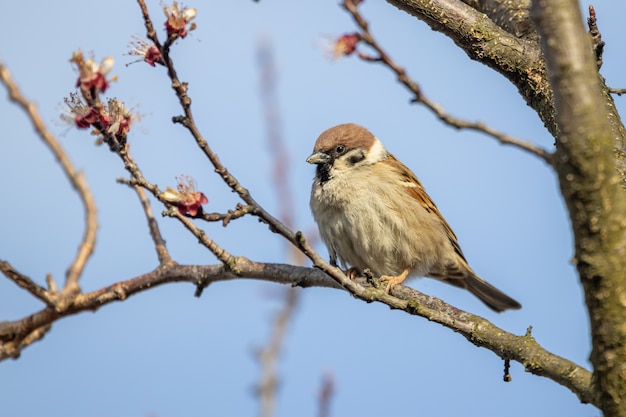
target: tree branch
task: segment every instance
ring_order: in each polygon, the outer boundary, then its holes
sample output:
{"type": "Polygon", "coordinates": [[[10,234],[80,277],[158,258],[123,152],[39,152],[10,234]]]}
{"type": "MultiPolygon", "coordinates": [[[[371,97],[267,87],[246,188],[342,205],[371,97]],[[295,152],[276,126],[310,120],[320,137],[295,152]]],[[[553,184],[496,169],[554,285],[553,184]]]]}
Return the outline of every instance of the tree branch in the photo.
{"type": "Polygon", "coordinates": [[[80,291],[78,281],[90,256],[92,255],[95,245],[97,229],[97,212],[96,205],[88,185],[82,173],[77,172],[68,156],[60,144],[46,127],[41,118],[34,103],[27,100],[22,94],[19,88],[12,78],[7,68],[0,62],[0,80],[7,88],[10,100],[19,105],[24,111],[33,125],[37,134],[48,147],[60,165],[69,182],[77,192],[83,205],[85,216],[85,230],[76,255],[66,272],[66,278],[63,293],[69,297],[80,291]]]}
{"type": "Polygon", "coordinates": [[[557,121],[560,133],[557,139],[556,164],[561,190],[567,204],[574,231],[577,269],[583,286],[590,319],[593,344],[591,359],[594,369],[594,386],[599,406],[606,416],[626,416],[626,366],[626,281],[626,193],[621,189],[616,170],[614,147],[615,138],[612,134],[610,107],[606,103],[606,92],[597,71],[596,57],[592,55],[590,39],[584,28],[576,0],[534,0],[532,15],[541,37],[550,78],[555,94],[557,121]]]}
{"type": "Polygon", "coordinates": [[[16,271],[10,263],[5,261],[0,261],[0,272],[20,287],[27,291],[36,298],[43,302],[48,306],[52,306],[53,304],[52,298],[50,292],[40,286],[27,276],[24,275],[16,271]]]}

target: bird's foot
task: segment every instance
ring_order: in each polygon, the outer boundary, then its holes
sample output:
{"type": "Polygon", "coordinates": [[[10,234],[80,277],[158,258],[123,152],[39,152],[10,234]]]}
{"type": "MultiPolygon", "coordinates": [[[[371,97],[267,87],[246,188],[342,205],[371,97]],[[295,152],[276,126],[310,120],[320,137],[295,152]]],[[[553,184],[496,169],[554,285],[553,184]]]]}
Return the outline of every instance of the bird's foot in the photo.
{"type": "Polygon", "coordinates": [[[410,268],[406,268],[400,275],[394,276],[383,275],[380,277],[380,281],[388,282],[385,288],[385,294],[390,294],[390,292],[394,287],[403,283],[407,277],[410,271],[410,268]]]}
{"type": "Polygon", "coordinates": [[[360,273],[358,269],[354,267],[352,267],[343,272],[350,280],[353,280],[360,275],[360,273]]]}

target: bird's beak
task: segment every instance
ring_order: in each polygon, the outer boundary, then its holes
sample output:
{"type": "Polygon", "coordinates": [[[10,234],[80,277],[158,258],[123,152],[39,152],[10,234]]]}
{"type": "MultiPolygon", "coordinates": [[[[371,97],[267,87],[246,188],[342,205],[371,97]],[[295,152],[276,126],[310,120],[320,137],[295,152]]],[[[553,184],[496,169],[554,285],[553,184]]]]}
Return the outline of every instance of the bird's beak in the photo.
{"type": "Polygon", "coordinates": [[[331,159],[329,155],[320,151],[316,151],[308,157],[306,161],[311,164],[322,164],[330,162],[330,158],[331,159]]]}

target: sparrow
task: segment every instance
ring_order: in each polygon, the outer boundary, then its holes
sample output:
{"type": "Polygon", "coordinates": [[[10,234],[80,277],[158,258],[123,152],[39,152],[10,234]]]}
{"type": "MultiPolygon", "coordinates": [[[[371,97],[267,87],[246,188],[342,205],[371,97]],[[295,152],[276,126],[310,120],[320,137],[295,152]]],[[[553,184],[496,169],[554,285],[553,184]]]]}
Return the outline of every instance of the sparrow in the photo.
{"type": "Polygon", "coordinates": [[[519,303],[482,279],[469,266],[453,231],[414,173],[385,149],[381,141],[362,126],[350,123],[336,126],[324,131],[317,140],[307,162],[317,166],[310,197],[310,207],[322,239],[329,251],[330,263],[336,267],[338,259],[349,275],[362,274],[367,270],[386,284],[387,293],[408,278],[418,276],[430,277],[470,291],[490,308],[498,312],[522,308],[519,303]]]}

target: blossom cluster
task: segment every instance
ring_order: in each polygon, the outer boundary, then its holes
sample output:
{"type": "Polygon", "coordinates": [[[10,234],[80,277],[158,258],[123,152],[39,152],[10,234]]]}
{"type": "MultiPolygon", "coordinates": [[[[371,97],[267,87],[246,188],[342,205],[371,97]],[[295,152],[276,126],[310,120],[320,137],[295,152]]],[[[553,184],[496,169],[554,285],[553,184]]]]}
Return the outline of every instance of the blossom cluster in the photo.
{"type": "MultiPolygon", "coordinates": [[[[62,115],[63,119],[72,123],[79,129],[93,128],[92,132],[99,136],[99,142],[106,142],[112,150],[118,151],[127,144],[126,137],[133,123],[138,117],[126,108],[123,102],[117,99],[108,99],[104,103],[100,96],[109,89],[111,82],[116,80],[115,76],[108,76],[114,65],[114,57],[107,57],[98,62],[91,56],[86,57],[80,49],[72,54],[70,61],[76,69],[78,76],[75,87],[79,89],[80,93],[72,93],[65,101],[68,109],[66,113],[62,115]]],[[[171,6],[163,8],[166,18],[164,25],[169,41],[179,38],[185,38],[190,31],[196,28],[195,23],[189,23],[196,17],[196,9],[182,6],[175,0],[171,6]]],[[[165,65],[164,58],[159,46],[136,37],[131,45],[130,55],[139,56],[141,60],[154,67],[156,64],[165,65]]]]}
{"type": "Polygon", "coordinates": [[[64,119],[74,123],[80,129],[85,129],[93,127],[96,134],[106,134],[115,135],[118,137],[125,137],[130,129],[131,124],[134,120],[137,117],[127,109],[122,102],[115,98],[109,99],[105,105],[100,104],[95,106],[89,106],[77,93],[71,93],[69,98],[65,98],[65,102],[69,110],[69,115],[64,115],[64,119]]]}
{"type": "MultiPolygon", "coordinates": [[[[127,136],[133,123],[139,118],[125,106],[123,102],[115,98],[106,99],[101,97],[109,89],[111,82],[116,80],[116,76],[109,76],[115,62],[112,57],[106,57],[98,63],[93,56],[86,56],[79,50],[72,54],[70,61],[78,74],[75,86],[78,90],[64,99],[68,110],[60,117],[81,129],[92,129],[92,133],[98,136],[98,142],[107,144],[112,151],[119,153],[128,146],[127,136]]],[[[196,9],[183,7],[174,1],[172,7],[164,7],[167,41],[162,47],[157,39],[152,42],[145,41],[135,36],[131,44],[132,48],[129,54],[139,56],[141,60],[153,67],[157,64],[166,65],[162,51],[167,51],[174,39],[185,38],[190,31],[196,28],[195,23],[189,23],[196,17],[196,9]]],[[[176,190],[169,187],[161,194],[161,200],[175,206],[182,215],[196,216],[202,213],[202,205],[208,203],[207,197],[201,192],[197,191],[195,181],[190,176],[179,176],[176,190]]]]}
{"type": "Polygon", "coordinates": [[[119,150],[126,142],[126,137],[132,123],[138,118],[121,101],[115,98],[111,98],[103,102],[100,95],[106,92],[116,77],[108,77],[115,60],[111,57],[106,57],[97,64],[93,57],[86,57],[81,50],[74,52],[70,61],[76,68],[78,75],[76,85],[80,93],[70,93],[70,96],[64,99],[67,106],[67,112],[62,115],[63,119],[72,123],[79,129],[93,128],[92,132],[99,136],[99,142],[107,142],[111,148],[119,150]]]}

